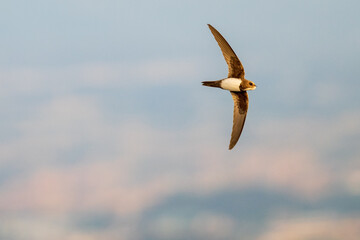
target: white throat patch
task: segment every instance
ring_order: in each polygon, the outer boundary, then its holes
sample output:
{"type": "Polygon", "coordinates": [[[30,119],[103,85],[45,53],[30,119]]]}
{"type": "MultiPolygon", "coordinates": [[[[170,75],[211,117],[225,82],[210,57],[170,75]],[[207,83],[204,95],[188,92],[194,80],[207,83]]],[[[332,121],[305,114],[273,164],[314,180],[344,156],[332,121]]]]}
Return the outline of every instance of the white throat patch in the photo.
{"type": "Polygon", "coordinates": [[[244,89],[245,91],[254,90],[256,89],[256,86],[252,87],[251,87],[244,89]]]}

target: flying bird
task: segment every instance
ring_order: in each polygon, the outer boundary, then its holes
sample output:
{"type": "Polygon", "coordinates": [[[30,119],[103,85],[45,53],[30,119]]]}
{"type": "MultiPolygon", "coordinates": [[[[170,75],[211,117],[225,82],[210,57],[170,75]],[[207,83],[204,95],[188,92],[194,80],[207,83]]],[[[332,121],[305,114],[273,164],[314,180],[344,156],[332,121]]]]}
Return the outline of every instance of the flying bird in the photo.
{"type": "Polygon", "coordinates": [[[247,91],[256,89],[256,85],[251,81],[245,79],[245,73],[244,68],[242,64],[238,58],[233,50],[225,39],[215,28],[208,24],[208,26],[219,46],[221,50],[226,62],[228,66],[228,74],[227,78],[215,81],[205,81],[201,83],[205,86],[215,87],[230,91],[234,102],[233,124],[231,138],[229,146],[230,151],[236,144],[240,136],[243,129],[247,113],[248,107],[248,96],[247,91]]]}

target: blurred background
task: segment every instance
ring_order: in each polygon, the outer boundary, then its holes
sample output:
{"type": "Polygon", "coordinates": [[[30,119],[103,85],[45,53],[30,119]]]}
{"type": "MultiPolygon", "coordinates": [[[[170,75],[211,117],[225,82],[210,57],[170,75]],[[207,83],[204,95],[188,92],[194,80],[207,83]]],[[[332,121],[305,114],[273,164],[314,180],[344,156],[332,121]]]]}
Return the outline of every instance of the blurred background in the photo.
{"type": "Polygon", "coordinates": [[[269,240],[360,239],[360,26],[359,1],[311,0],[297,1],[275,0],[236,1],[192,0],[173,1],[57,0],[1,1],[0,14],[1,51],[0,63],[0,240],[90,240],[94,239],[149,240],[215,240],[234,239],[269,240]],[[227,66],[216,42],[206,26],[211,23],[228,40],[245,67],[246,78],[255,82],[259,88],[249,93],[250,105],[244,130],[236,147],[231,151],[227,150],[232,126],[233,101],[229,92],[202,87],[201,81],[216,80],[227,77],[227,66]]]}

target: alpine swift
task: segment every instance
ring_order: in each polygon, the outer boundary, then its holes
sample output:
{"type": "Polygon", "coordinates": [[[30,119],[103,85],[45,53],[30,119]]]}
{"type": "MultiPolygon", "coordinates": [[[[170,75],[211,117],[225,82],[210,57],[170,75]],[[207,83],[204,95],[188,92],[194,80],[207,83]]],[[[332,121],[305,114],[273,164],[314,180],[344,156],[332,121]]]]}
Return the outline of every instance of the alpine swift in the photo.
{"type": "Polygon", "coordinates": [[[228,77],[217,81],[205,81],[201,83],[205,86],[215,87],[230,91],[234,102],[233,124],[231,138],[229,146],[230,151],[236,144],[241,134],[245,121],[247,113],[248,107],[248,95],[246,91],[256,89],[256,85],[251,81],[245,79],[245,72],[243,67],[240,61],[233,50],[224,38],[215,28],[208,24],[211,31],[221,50],[226,62],[228,66],[228,77]]]}

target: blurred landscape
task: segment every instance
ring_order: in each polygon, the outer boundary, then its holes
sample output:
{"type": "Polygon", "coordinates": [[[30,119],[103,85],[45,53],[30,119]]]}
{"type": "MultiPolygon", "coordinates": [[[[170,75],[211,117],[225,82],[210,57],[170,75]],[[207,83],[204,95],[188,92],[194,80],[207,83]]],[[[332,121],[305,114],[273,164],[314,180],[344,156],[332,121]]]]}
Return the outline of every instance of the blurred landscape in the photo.
{"type": "Polygon", "coordinates": [[[0,58],[0,231],[0,240],[90,240],[94,239],[149,240],[223,240],[230,239],[267,240],[312,240],[317,239],[358,240],[360,235],[360,18],[360,2],[353,0],[257,1],[113,1],[68,1],[4,1],[0,8],[1,53],[0,58]],[[212,24],[228,41],[244,65],[247,79],[254,81],[258,88],[249,93],[250,105],[243,133],[234,149],[227,151],[232,125],[233,101],[228,92],[201,86],[201,81],[216,80],[227,77],[227,67],[220,50],[206,23],[212,24]]]}

